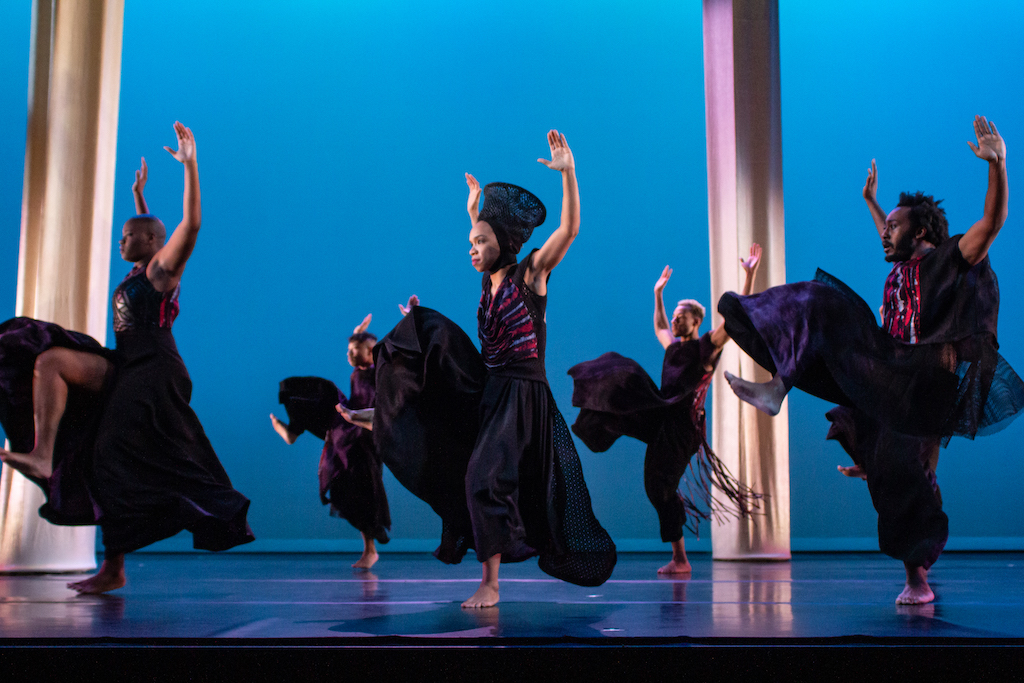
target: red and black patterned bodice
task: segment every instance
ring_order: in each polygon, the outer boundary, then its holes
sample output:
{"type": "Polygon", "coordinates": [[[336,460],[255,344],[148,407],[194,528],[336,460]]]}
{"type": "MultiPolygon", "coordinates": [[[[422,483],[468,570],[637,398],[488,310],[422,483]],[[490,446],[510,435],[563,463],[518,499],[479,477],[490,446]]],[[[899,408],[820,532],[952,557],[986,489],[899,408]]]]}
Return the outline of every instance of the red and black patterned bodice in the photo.
{"type": "Polygon", "coordinates": [[[532,258],[532,254],[515,268],[502,282],[492,297],[490,276],[485,274],[483,281],[483,289],[478,310],[478,332],[484,364],[491,373],[540,378],[544,377],[544,355],[546,336],[545,312],[546,306],[546,296],[537,295],[524,282],[525,272],[532,258]]]}
{"type": "Polygon", "coordinates": [[[135,266],[114,291],[112,298],[113,318],[113,326],[116,334],[136,331],[162,329],[170,330],[179,312],[178,298],[180,289],[180,284],[168,292],[158,292],[146,275],[146,266],[135,266]]]}
{"type": "Polygon", "coordinates": [[[896,339],[912,344],[952,342],[981,335],[996,347],[999,300],[998,282],[988,257],[973,265],[966,261],[958,247],[962,235],[954,235],[920,257],[895,263],[885,283],[883,294],[883,330],[896,339]]]}
{"type": "Polygon", "coordinates": [[[917,343],[921,335],[921,290],[920,273],[921,257],[895,263],[885,282],[883,293],[883,330],[896,339],[910,343],[917,343]]]}

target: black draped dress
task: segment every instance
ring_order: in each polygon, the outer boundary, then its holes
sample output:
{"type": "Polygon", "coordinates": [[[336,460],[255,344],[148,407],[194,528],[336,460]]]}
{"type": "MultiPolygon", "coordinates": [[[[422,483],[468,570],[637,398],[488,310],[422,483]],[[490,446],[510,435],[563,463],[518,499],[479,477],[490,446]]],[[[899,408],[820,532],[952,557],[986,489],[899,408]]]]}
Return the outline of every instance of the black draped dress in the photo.
{"type": "Polygon", "coordinates": [[[347,397],[331,381],[317,377],[288,377],[280,383],[279,399],[289,415],[289,430],[297,435],[307,431],[324,441],[318,471],[320,499],[323,504],[328,505],[332,515],[345,519],[357,530],[380,543],[387,543],[391,522],[388,503],[382,477],[382,463],[374,447],[372,432],[343,420],[334,407],[340,404],[352,410],[371,408],[375,405],[375,368],[353,369],[350,380],[351,397],[347,397]]]}
{"type": "Polygon", "coordinates": [[[373,427],[378,450],[399,481],[431,506],[442,519],[442,542],[434,555],[448,563],[458,563],[471,546],[481,562],[500,552],[503,563],[539,556],[539,568],[554,577],[580,585],[598,586],[609,578],[616,560],[615,546],[594,515],[579,460],[568,429],[551,395],[544,370],[546,298],[531,291],[523,279],[532,255],[512,269],[492,298],[490,276],[485,274],[478,318],[482,355],[460,328],[436,311],[418,306],[374,348],[378,393],[373,427]]]}
{"type": "Polygon", "coordinates": [[[883,298],[883,324],[880,328],[870,307],[842,282],[819,270],[814,281],[782,285],[748,297],[726,293],[718,304],[729,334],[758,364],[779,376],[787,388],[795,387],[839,405],[827,414],[832,424],[828,437],[837,440],[863,469],[878,517],[880,550],[911,565],[928,567],[939,557],[948,536],[948,520],[942,508],[935,475],[939,444],[957,435],[972,439],[1005,428],[1024,408],[1024,383],[997,351],[998,283],[987,257],[973,267],[962,257],[957,234],[921,257],[896,263],[886,281],[883,298]]]}
{"type": "Polygon", "coordinates": [[[573,405],[582,408],[572,429],[594,453],[607,451],[621,435],[633,437],[647,444],[644,466],[645,492],[658,514],[661,538],[666,542],[674,542],[682,538],[684,524],[697,533],[699,521],[712,515],[747,514],[756,504],[759,496],[733,478],[708,444],[706,434],[705,400],[721,352],[711,342],[710,332],[697,339],[675,342],[666,347],[662,369],[662,386],[660,390],[637,362],[613,352],[574,366],[568,371],[574,381],[573,405]],[[680,483],[689,466],[692,476],[686,478],[686,495],[678,491],[680,483]],[[711,495],[711,487],[717,488],[726,498],[722,502],[711,495]]]}
{"type": "Polygon", "coordinates": [[[106,552],[114,554],[129,552],[189,529],[195,549],[222,550],[255,540],[246,520],[250,500],[234,489],[190,404],[192,384],[170,331],[178,312],[178,287],[167,293],[156,292],[143,267],[134,267],[112,294],[117,351],[111,352],[86,335],[67,331],[54,324],[20,317],[0,325],[0,419],[14,450],[30,450],[35,441],[32,408],[32,374],[36,357],[50,348],[61,347],[105,356],[113,362],[116,371],[101,393],[87,392],[73,387],[58,431],[53,476],[39,483],[48,497],[39,514],[53,523],[67,525],[100,524],[106,552]]]}

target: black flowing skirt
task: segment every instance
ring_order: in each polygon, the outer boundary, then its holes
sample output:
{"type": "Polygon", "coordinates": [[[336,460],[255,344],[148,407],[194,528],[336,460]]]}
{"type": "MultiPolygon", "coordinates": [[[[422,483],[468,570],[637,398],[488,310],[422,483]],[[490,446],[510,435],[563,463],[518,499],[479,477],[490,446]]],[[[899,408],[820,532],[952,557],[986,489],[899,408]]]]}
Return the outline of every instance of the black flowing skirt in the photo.
{"type": "Polygon", "coordinates": [[[489,375],[474,344],[460,328],[438,312],[418,306],[374,348],[377,393],[373,431],[378,451],[400,482],[434,509],[442,520],[442,540],[434,555],[446,563],[459,563],[469,548],[477,548],[480,560],[502,551],[502,561],[517,561],[538,554],[540,568],[552,576],[579,585],[598,586],[610,577],[616,558],[614,544],[594,516],[578,456],[567,427],[544,381],[489,375]],[[512,451],[524,454],[519,461],[503,457],[512,451]],[[473,496],[473,515],[466,497],[473,496]]]}
{"type": "Polygon", "coordinates": [[[694,406],[695,393],[665,397],[645,370],[635,361],[610,351],[593,360],[577,364],[567,371],[574,381],[573,405],[582,409],[571,429],[593,452],[605,452],[622,436],[636,438],[647,445],[644,469],[645,489],[659,516],[663,541],[672,542],[681,539],[684,523],[694,534],[699,532],[699,521],[751,514],[758,506],[762,496],[735,479],[707,442],[704,406],[694,406]],[[712,487],[720,491],[721,499],[712,496],[712,487]],[[677,490],[683,481],[683,490],[677,490]]]}
{"type": "Polygon", "coordinates": [[[389,507],[383,481],[382,463],[374,447],[372,433],[344,420],[335,409],[337,403],[347,407],[347,397],[331,381],[317,377],[289,377],[280,383],[279,399],[288,413],[290,431],[297,434],[307,431],[324,440],[318,468],[319,490],[322,504],[329,505],[331,515],[345,519],[357,530],[383,544],[388,543],[391,524],[389,507]]]}
{"type": "Polygon", "coordinates": [[[726,292],[717,308],[724,318],[727,331],[740,347],[764,368],[780,376],[788,389],[795,387],[838,405],[857,409],[888,428],[912,436],[948,438],[955,436],[972,438],[1004,429],[1024,408],[1024,384],[985,334],[951,342],[910,344],[895,340],[878,326],[871,308],[841,281],[819,270],[814,281],[777,286],[748,297],[726,292]]]}
{"type": "Polygon", "coordinates": [[[233,488],[189,403],[192,386],[169,329],[119,335],[117,351],[112,354],[86,335],[69,332],[54,324],[22,318],[0,325],[0,347],[6,350],[1,358],[4,428],[13,444],[34,443],[34,425],[31,415],[31,374],[36,356],[54,345],[102,355],[114,360],[115,375],[102,393],[80,392],[73,407],[70,399],[61,422],[53,463],[62,470],[59,479],[41,483],[48,499],[39,514],[57,524],[100,524],[107,553],[130,552],[188,529],[193,535],[193,544],[196,549],[224,550],[255,539],[246,521],[249,500],[233,488]],[[85,500],[89,499],[91,515],[86,515],[85,500]],[[79,493],[72,497],[65,494],[68,489],[79,493]]]}

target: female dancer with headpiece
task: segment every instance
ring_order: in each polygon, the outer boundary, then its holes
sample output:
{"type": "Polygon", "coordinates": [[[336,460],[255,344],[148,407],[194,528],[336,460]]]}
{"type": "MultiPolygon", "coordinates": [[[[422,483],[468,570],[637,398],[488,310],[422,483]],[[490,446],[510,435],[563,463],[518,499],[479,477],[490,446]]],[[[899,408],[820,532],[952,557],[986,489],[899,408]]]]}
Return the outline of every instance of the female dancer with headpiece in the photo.
{"type": "Polygon", "coordinates": [[[111,352],[86,335],[37,320],[18,317],[0,325],[0,418],[13,451],[0,451],[0,458],[42,487],[48,498],[39,513],[51,522],[65,525],[100,524],[105,548],[104,562],[95,576],[68,586],[81,593],[103,593],[125,585],[124,554],[189,529],[197,549],[222,550],[254,540],[246,520],[249,500],[234,489],[189,403],[192,385],[170,329],[178,313],[180,279],[198,238],[201,214],[196,144],[191,130],[175,122],[178,149],[164,148],[184,166],[183,220],[168,239],[163,222],[148,213],[143,194],[147,171],[144,159],[133,186],[138,214],[123,225],[120,256],[135,265],[112,294],[116,350],[111,352]]]}
{"type": "Polygon", "coordinates": [[[542,246],[517,263],[517,253],[546,215],[543,205],[534,195],[517,186],[494,182],[483,188],[484,206],[479,208],[481,189],[475,178],[468,173],[471,264],[483,277],[477,323],[482,355],[461,329],[436,312],[419,306],[376,346],[379,391],[373,423],[377,446],[392,472],[411,491],[428,502],[443,520],[442,543],[434,554],[444,562],[458,563],[469,547],[474,547],[484,573],[478,590],[462,604],[463,608],[491,607],[499,601],[498,573],[501,562],[516,562],[538,555],[541,569],[558,578],[582,585],[599,585],[609,577],[616,561],[614,544],[594,516],[578,456],[566,425],[551,395],[544,369],[547,281],[579,232],[580,206],[573,156],[564,136],[553,130],[547,135],[552,158],[537,160],[561,174],[564,191],[560,225],[542,246]]]}
{"type": "MultiPolygon", "coordinates": [[[[729,339],[723,324],[699,337],[698,331],[705,314],[704,306],[692,299],[680,300],[669,324],[663,301],[663,291],[673,271],[666,265],[655,285],[654,330],[665,351],[661,391],[639,364],[612,351],[568,370],[574,381],[573,405],[582,408],[572,429],[593,452],[606,452],[620,436],[632,436],[647,444],[644,466],[644,488],[658,515],[662,540],[671,544],[672,560],[658,570],[658,574],[689,574],[693,571],[686,555],[683,534],[684,524],[696,533],[699,520],[710,518],[692,499],[697,498],[714,514],[750,514],[760,496],[733,478],[707,443],[704,402],[722,350],[729,339]],[[690,467],[695,479],[687,482],[687,497],[677,490],[693,456],[697,454],[696,467],[690,467]],[[711,496],[712,485],[730,502],[722,504],[711,496]]],[[[744,294],[750,294],[761,256],[761,246],[753,243],[748,260],[741,260],[745,275],[744,294]]]]}
{"type": "MultiPolygon", "coordinates": [[[[274,415],[270,415],[272,427],[287,444],[292,445],[305,430],[324,441],[318,469],[320,500],[325,505],[329,505],[331,515],[346,519],[360,533],[363,543],[363,552],[352,568],[369,570],[379,558],[375,543],[388,544],[391,521],[387,498],[383,483],[381,460],[374,447],[372,435],[367,425],[354,424],[350,411],[373,409],[376,392],[372,349],[378,337],[367,331],[373,316],[368,314],[349,336],[347,358],[353,369],[350,379],[350,394],[347,398],[331,381],[318,377],[288,377],[280,383],[279,400],[285,406],[289,419],[287,424],[274,415]]],[[[415,295],[410,298],[407,306],[399,306],[404,314],[419,301],[415,295]]]]}

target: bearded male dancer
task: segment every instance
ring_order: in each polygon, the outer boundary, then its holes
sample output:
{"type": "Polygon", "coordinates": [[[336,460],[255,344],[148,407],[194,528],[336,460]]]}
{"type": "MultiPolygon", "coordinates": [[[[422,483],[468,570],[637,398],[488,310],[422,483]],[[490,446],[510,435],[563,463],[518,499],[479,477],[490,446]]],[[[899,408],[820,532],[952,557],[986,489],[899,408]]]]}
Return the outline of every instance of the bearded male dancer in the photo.
{"type": "MultiPolygon", "coordinates": [[[[722,351],[729,339],[723,324],[701,336],[698,332],[706,310],[693,299],[679,301],[669,324],[662,296],[673,270],[667,265],[655,285],[654,332],[665,350],[660,390],[639,364],[612,351],[568,370],[574,381],[573,405],[582,408],[571,430],[594,452],[607,451],[620,436],[632,436],[647,444],[644,466],[644,489],[658,516],[662,541],[671,544],[672,561],[658,569],[658,574],[692,574],[683,536],[684,524],[696,533],[699,520],[710,516],[695,504],[694,497],[716,514],[749,514],[760,497],[732,477],[707,443],[704,403],[722,351]],[[690,466],[686,496],[679,492],[680,481],[690,466]],[[711,487],[717,488],[729,502],[720,503],[711,496],[711,487]]],[[[744,295],[750,294],[761,257],[761,246],[753,243],[748,259],[740,261],[745,272],[744,295]]]]}
{"type": "Polygon", "coordinates": [[[747,298],[727,292],[718,303],[729,333],[748,354],[775,375],[770,382],[757,384],[726,374],[737,396],[772,416],[793,386],[840,405],[827,414],[832,423],[829,433],[852,457],[856,465],[843,473],[865,477],[878,516],[879,549],[904,563],[907,583],[896,599],[897,604],[922,604],[935,600],[926,573],[939,556],[949,535],[934,474],[939,447],[956,435],[972,438],[1003,428],[1024,409],[1024,383],[997,352],[998,285],[987,254],[1008,214],[1008,189],[1005,143],[994,125],[979,115],[974,122],[977,143],[968,143],[976,156],[988,163],[988,185],[982,218],[963,234],[950,237],[944,211],[930,195],[902,193],[897,207],[886,216],[875,199],[877,175],[873,164],[864,193],[881,238],[886,260],[894,264],[884,286],[881,329],[868,305],[838,280],[820,271],[814,281],[781,286],[747,298]]]}

